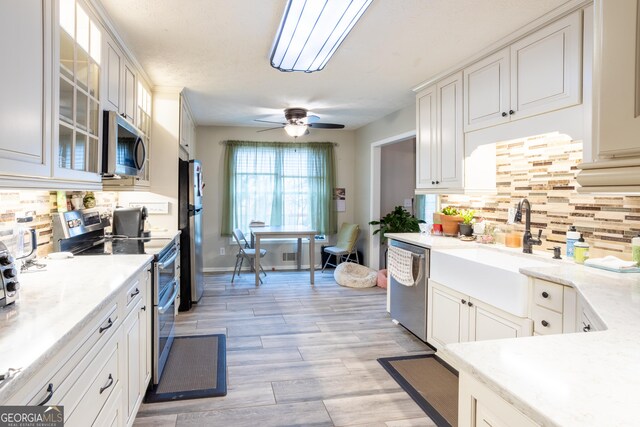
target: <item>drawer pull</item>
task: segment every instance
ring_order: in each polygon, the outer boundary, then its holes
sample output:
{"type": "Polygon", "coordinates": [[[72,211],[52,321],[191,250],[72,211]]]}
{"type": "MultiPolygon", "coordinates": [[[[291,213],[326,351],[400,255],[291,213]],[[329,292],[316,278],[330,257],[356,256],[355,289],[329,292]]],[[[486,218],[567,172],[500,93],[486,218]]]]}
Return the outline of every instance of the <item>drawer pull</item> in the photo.
{"type": "Polygon", "coordinates": [[[541,322],[542,326],[547,327],[549,326],[549,322],[545,321],[547,320],[542,320],[541,322]]]}
{"type": "Polygon", "coordinates": [[[461,299],[461,303],[464,305],[467,304],[467,301],[463,299],[461,299]]]}
{"type": "Polygon", "coordinates": [[[114,381],[113,377],[110,373],[108,378],[109,382],[105,386],[100,388],[100,394],[101,394],[106,390],[113,385],[114,381]]]}
{"type": "Polygon", "coordinates": [[[541,294],[544,299],[545,297],[545,299],[549,297],[549,294],[546,292],[542,292],[542,294],[541,294]]]}
{"type": "Polygon", "coordinates": [[[104,327],[100,327],[99,329],[99,333],[102,333],[113,326],[113,323],[110,317],[108,320],[108,325],[104,327]]]}
{"type": "Polygon", "coordinates": [[[472,308],[473,304],[472,302],[468,302],[467,304],[470,308],[471,306],[472,308]]]}
{"type": "Polygon", "coordinates": [[[140,291],[137,287],[136,290],[132,293],[130,295],[131,299],[132,298],[136,296],[140,293],[140,291]]]}
{"type": "Polygon", "coordinates": [[[37,405],[38,406],[43,406],[47,403],[49,402],[52,397],[54,392],[54,388],[53,383],[50,383],[47,388],[47,393],[48,393],[44,400],[37,405]]]}
{"type": "Polygon", "coordinates": [[[591,329],[591,325],[590,324],[586,325],[583,329],[583,332],[589,332],[591,329]]]}

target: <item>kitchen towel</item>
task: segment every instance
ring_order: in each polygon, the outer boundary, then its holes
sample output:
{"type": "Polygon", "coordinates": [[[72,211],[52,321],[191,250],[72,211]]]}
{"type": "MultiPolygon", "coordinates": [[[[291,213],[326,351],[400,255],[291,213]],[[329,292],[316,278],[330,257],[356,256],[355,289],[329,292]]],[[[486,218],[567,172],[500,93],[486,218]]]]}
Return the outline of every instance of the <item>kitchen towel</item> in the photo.
{"type": "Polygon", "coordinates": [[[389,274],[399,283],[405,286],[413,286],[422,277],[422,264],[420,256],[411,252],[394,246],[390,246],[388,253],[389,274]]]}
{"type": "Polygon", "coordinates": [[[603,258],[593,258],[585,260],[584,264],[588,266],[593,267],[600,268],[613,271],[624,272],[640,272],[640,269],[636,263],[632,261],[625,261],[614,256],[607,256],[603,258]]]}

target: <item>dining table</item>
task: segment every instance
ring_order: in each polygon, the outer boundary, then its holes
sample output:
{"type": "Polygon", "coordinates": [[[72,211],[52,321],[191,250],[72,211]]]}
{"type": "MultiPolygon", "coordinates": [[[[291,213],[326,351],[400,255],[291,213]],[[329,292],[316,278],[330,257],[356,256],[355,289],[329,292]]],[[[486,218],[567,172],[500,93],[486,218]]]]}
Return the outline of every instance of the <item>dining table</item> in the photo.
{"type": "MultiPolygon", "coordinates": [[[[251,236],[251,245],[255,250],[256,255],[260,253],[260,248],[261,240],[270,239],[278,239],[297,238],[297,269],[301,270],[302,246],[302,239],[309,239],[309,259],[310,283],[314,285],[315,255],[315,237],[318,231],[308,226],[295,225],[275,226],[270,226],[250,226],[251,236]]],[[[260,256],[254,256],[255,285],[258,286],[260,282],[259,273],[260,275],[260,256]]]]}

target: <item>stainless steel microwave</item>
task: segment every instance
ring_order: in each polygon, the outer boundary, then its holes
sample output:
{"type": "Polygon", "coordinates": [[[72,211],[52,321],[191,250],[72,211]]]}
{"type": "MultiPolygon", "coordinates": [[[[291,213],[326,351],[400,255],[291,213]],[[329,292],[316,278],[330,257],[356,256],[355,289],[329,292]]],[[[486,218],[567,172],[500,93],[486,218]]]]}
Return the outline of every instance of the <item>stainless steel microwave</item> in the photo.
{"type": "Polygon", "coordinates": [[[147,153],[147,145],[145,135],[122,117],[115,112],[104,110],[103,130],[103,140],[102,173],[103,177],[110,177],[114,178],[127,176],[142,177],[143,175],[147,153]]]}

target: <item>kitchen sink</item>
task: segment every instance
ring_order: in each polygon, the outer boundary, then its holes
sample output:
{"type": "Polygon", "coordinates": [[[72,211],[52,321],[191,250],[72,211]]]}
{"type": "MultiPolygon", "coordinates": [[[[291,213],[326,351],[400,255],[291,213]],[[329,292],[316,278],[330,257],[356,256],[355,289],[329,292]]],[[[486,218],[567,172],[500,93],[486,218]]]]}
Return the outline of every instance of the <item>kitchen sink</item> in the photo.
{"type": "Polygon", "coordinates": [[[443,285],[489,304],[520,317],[527,317],[528,285],[527,277],[519,272],[519,268],[528,267],[551,266],[553,262],[533,255],[527,255],[505,252],[498,250],[479,247],[465,248],[435,250],[431,251],[430,278],[443,285]]]}

